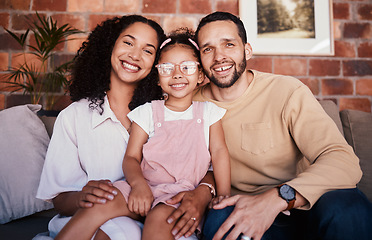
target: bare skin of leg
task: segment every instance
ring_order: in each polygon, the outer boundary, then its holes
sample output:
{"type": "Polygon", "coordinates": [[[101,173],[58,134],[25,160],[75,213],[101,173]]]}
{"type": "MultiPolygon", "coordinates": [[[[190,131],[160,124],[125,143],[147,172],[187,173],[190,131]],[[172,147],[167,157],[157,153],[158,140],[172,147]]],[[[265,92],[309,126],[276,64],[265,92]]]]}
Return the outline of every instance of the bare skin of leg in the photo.
{"type": "Polygon", "coordinates": [[[99,231],[97,231],[95,236],[93,240],[110,240],[110,237],[104,232],[100,229],[97,230],[99,231]]]}
{"type": "Polygon", "coordinates": [[[90,208],[82,208],[77,211],[70,220],[59,233],[54,240],[69,240],[74,239],[85,240],[83,239],[90,240],[94,234],[101,225],[110,219],[121,216],[127,216],[133,218],[131,219],[139,220],[140,216],[129,211],[127,205],[126,200],[118,189],[118,194],[112,201],[108,201],[104,204],[94,204],[94,206],[90,208]]]}
{"type": "Polygon", "coordinates": [[[148,214],[145,221],[142,236],[142,240],[173,240],[174,236],[171,233],[172,227],[173,229],[175,223],[169,224],[166,220],[170,214],[174,211],[173,207],[163,204],[159,204],[152,209],[148,214]]]}

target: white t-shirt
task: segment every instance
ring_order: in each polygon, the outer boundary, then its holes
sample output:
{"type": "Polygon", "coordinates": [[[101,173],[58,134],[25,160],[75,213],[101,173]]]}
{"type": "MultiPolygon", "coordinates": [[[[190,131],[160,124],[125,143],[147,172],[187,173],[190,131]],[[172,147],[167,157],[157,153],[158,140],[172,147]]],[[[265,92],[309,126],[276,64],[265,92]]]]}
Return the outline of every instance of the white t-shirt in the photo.
{"type": "MultiPolygon", "coordinates": [[[[153,113],[151,103],[147,103],[136,108],[128,114],[128,118],[136,123],[148,134],[150,139],[154,134],[154,126],[153,113]]],[[[226,112],[226,110],[222,108],[211,102],[203,102],[204,104],[203,121],[204,119],[204,131],[205,139],[208,149],[209,147],[209,130],[211,125],[212,125],[222,118],[226,112]]],[[[193,118],[193,104],[188,109],[182,112],[178,112],[168,109],[165,105],[164,117],[164,121],[183,120],[188,120],[193,118]]]]}

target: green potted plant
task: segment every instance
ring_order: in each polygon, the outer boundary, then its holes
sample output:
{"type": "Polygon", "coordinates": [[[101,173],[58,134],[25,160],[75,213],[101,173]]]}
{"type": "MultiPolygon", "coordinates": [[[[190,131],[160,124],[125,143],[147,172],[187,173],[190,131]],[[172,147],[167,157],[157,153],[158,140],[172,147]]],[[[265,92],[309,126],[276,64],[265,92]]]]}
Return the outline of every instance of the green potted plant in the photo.
{"type": "Polygon", "coordinates": [[[37,19],[35,21],[28,17],[29,27],[25,33],[19,36],[10,30],[5,29],[17,42],[23,48],[23,61],[19,66],[10,68],[5,80],[12,92],[21,91],[25,94],[30,95],[32,104],[42,104],[44,110],[52,110],[57,98],[61,96],[60,92],[68,86],[68,74],[72,64],[72,60],[61,64],[57,66],[55,64],[55,54],[59,44],[76,39],[67,37],[84,32],[77,29],[73,28],[67,24],[58,27],[57,22],[50,17],[41,16],[36,12],[37,19]],[[34,43],[29,45],[26,41],[27,37],[31,31],[34,36],[34,43]],[[29,55],[34,56],[32,60],[29,59],[29,55]]]}

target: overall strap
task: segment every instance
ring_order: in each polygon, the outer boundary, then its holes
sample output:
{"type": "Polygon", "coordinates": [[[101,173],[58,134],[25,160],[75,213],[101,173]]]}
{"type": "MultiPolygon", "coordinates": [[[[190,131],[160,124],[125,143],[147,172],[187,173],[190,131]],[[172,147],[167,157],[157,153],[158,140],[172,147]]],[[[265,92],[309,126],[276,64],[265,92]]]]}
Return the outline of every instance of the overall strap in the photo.
{"type": "Polygon", "coordinates": [[[165,114],[164,105],[164,100],[155,100],[151,102],[152,109],[153,113],[153,118],[155,125],[158,123],[163,123],[164,121],[164,112],[165,114]]]}
{"type": "Polygon", "coordinates": [[[193,102],[193,118],[196,119],[201,119],[202,121],[203,117],[204,107],[204,102],[194,101],[193,102]]]}

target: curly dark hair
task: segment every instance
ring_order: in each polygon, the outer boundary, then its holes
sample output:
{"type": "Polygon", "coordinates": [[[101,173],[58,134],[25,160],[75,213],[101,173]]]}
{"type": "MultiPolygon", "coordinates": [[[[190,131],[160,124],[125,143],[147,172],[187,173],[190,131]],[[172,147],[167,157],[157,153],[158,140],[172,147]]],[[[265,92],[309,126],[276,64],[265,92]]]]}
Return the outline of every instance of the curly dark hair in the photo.
{"type": "MultiPolygon", "coordinates": [[[[120,34],[131,25],[137,22],[141,22],[147,24],[157,32],[158,45],[163,42],[165,35],[163,30],[159,24],[154,21],[139,15],[127,15],[120,17],[114,17],[103,22],[94,29],[79,49],[74,59],[74,63],[72,71],[72,78],[69,87],[70,96],[72,101],[78,101],[85,98],[90,100],[90,108],[98,110],[102,114],[104,110],[102,107],[106,93],[110,88],[111,56],[114,45],[120,34]]],[[[155,73],[154,66],[153,69],[147,77],[140,81],[136,91],[136,99],[132,99],[131,105],[139,105],[150,100],[158,98],[161,93],[156,89],[152,89],[155,73]],[[141,94],[145,92],[148,94],[141,94]]]]}

